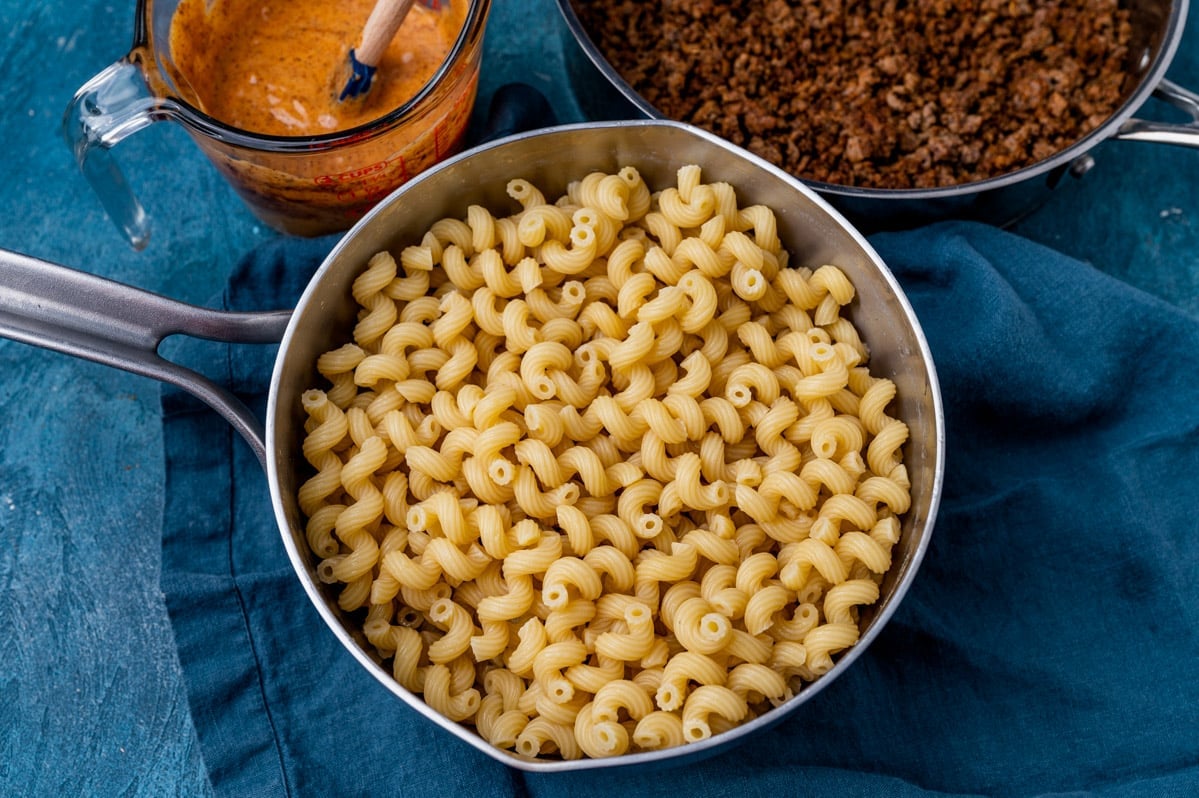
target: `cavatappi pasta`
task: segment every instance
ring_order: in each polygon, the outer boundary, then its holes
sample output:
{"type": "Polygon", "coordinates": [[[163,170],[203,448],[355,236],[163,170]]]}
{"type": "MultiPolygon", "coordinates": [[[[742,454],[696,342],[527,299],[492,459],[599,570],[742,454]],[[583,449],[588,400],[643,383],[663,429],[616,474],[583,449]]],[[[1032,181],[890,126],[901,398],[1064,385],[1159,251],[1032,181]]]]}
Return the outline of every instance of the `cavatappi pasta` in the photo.
{"type": "Polygon", "coordinates": [[[461,219],[444,218],[399,253],[378,252],[352,286],[360,311],[351,341],[321,357],[316,366],[328,383],[302,395],[308,419],[302,453],[314,470],[298,494],[320,579],[340,586],[339,604],[362,615],[364,635],[401,684],[448,718],[471,725],[492,744],[529,756],[601,757],[697,742],[769,710],[830,669],[836,655],[858,641],[858,608],[875,603],[911,494],[901,452],[909,428],[887,412],[896,386],[868,372],[866,346],[843,311],[855,289],[837,266],[790,264],[770,208],[739,205],[732,185],[703,182],[699,166],[680,168],[676,184],[653,190],[631,166],[614,174],[588,173],[553,200],[524,179],[508,183],[514,211],[505,217],[472,205],[461,219]]]}

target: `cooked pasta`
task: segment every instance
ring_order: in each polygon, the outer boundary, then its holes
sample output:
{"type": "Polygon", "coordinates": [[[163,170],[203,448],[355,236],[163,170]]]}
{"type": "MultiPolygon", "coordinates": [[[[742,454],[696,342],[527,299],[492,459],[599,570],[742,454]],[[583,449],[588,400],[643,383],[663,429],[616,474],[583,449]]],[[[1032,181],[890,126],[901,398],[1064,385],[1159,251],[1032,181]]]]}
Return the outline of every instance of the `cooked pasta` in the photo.
{"type": "Polygon", "coordinates": [[[634,167],[584,175],[556,199],[519,177],[508,183],[511,211],[471,205],[460,219],[444,218],[399,253],[378,252],[351,286],[360,309],[350,340],[320,356],[315,367],[326,382],[301,396],[307,421],[301,451],[312,472],[297,493],[320,580],[339,587],[339,606],[362,615],[363,635],[403,687],[492,744],[527,757],[597,757],[667,748],[705,739],[778,707],[834,666],[837,655],[858,641],[864,609],[877,603],[912,495],[903,455],[909,427],[891,413],[895,383],[868,370],[869,351],[852,322],[853,284],[837,265],[792,265],[769,207],[739,207],[733,185],[704,182],[700,166],[687,165],[672,185],[650,188],[634,167]]]}

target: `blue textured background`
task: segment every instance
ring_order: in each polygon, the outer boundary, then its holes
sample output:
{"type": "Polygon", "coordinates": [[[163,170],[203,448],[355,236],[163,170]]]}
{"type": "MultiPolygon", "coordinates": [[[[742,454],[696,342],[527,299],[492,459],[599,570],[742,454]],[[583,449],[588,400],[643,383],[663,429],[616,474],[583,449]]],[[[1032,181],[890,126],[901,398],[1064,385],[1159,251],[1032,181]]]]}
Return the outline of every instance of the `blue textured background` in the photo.
{"type": "MultiPolygon", "coordinates": [[[[159,583],[163,472],[159,386],[148,380],[13,343],[0,342],[0,770],[0,795],[189,795],[209,792],[159,583]]],[[[119,146],[115,152],[155,222],[149,249],[136,254],[120,239],[78,172],[58,133],[61,115],[77,86],[124,53],[131,38],[134,0],[24,3],[0,0],[0,143],[0,245],[193,302],[203,302],[221,288],[235,262],[273,234],[255,221],[178,127],[155,125],[119,146]]],[[[1199,314],[1198,151],[1155,145],[1109,143],[1096,150],[1098,167],[1019,226],[1018,232],[1096,266],[1193,314],[1199,314]]],[[[551,0],[497,0],[487,36],[481,102],[501,83],[518,78],[544,90],[564,122],[580,116],[563,79],[556,10],[551,0]]],[[[1199,89],[1199,27],[1193,20],[1169,76],[1199,89]]]]}

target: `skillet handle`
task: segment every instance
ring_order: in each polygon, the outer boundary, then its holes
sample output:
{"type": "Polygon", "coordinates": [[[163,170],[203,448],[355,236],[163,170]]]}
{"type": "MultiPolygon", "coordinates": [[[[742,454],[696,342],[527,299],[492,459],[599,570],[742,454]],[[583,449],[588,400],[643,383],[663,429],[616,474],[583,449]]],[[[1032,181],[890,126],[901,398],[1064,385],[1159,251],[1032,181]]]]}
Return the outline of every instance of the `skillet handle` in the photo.
{"type": "Polygon", "coordinates": [[[1199,95],[1168,80],[1162,79],[1153,92],[1154,97],[1183,111],[1191,117],[1189,122],[1179,124],[1131,118],[1123,123],[1113,138],[1122,140],[1143,141],[1172,144],[1199,148],[1199,95]]]}
{"type": "Polygon", "coordinates": [[[186,390],[218,412],[243,436],[260,461],[265,465],[264,423],[232,393],[196,372],[164,359],[157,351],[164,338],[174,334],[235,343],[275,343],[281,340],[292,311],[245,313],[216,311],[180,302],[150,292],[0,248],[0,337],[27,343],[160,380],[186,390]]]}

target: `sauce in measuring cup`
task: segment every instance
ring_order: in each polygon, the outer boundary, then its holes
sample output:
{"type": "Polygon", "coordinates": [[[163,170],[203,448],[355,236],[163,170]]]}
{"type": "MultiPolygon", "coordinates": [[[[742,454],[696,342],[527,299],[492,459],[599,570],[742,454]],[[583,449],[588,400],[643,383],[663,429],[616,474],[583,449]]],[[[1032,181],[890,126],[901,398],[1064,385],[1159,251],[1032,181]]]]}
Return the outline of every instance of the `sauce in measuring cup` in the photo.
{"type": "Polygon", "coordinates": [[[172,20],[169,38],[176,68],[190,87],[201,110],[224,123],[246,131],[278,136],[312,136],[358,127],[393,111],[417,94],[444,61],[465,22],[467,0],[452,0],[433,10],[415,2],[382,58],[371,89],[363,96],[339,101],[338,96],[350,76],[349,50],[356,46],[376,0],[181,0],[172,20]]]}
{"type": "Polygon", "coordinates": [[[282,232],[310,236],[346,230],[393,189],[461,149],[477,92],[483,37],[491,0],[444,0],[436,11],[413,6],[365,97],[339,102],[337,98],[351,74],[349,48],[356,47],[375,0],[138,0],[133,47],[126,55],[78,89],[64,116],[63,134],[81,170],[115,224],[135,248],[145,247],[149,236],[149,219],[109,150],[126,137],[157,121],[179,122],[260,220],[282,232]]]}

